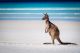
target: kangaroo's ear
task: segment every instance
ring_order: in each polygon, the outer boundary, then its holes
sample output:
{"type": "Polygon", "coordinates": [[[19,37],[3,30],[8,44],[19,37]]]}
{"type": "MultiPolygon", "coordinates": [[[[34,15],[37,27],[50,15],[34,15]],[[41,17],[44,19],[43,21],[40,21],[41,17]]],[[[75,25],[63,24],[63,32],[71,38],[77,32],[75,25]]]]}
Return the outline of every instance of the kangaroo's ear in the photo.
{"type": "Polygon", "coordinates": [[[46,14],[47,16],[47,13],[46,14]]]}

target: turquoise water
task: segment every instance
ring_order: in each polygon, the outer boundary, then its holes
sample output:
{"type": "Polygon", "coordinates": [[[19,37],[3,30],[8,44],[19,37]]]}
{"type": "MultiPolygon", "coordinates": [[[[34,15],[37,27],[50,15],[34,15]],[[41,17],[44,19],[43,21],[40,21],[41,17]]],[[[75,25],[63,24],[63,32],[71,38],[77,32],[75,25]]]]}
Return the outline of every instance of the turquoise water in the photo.
{"type": "Polygon", "coordinates": [[[0,3],[0,8],[9,8],[7,7],[11,8],[15,8],[13,7],[18,8],[26,8],[24,7],[29,8],[35,7],[39,8],[42,7],[40,8],[45,7],[47,8],[52,7],[69,7],[67,8],[72,7],[80,7],[80,2],[60,2],[62,3],[58,2],[49,2],[43,3],[45,2],[41,2],[29,3],[31,2],[27,3],[26,2],[24,3],[0,3]]]}
{"type": "Polygon", "coordinates": [[[53,2],[47,3],[49,2],[45,3],[42,3],[44,2],[40,3],[39,2],[37,3],[0,3],[0,20],[41,20],[42,16],[43,18],[43,13],[46,13],[46,11],[49,15],[50,19],[57,20],[66,20],[70,21],[68,20],[75,21],[80,21],[80,2],[66,2],[64,3],[60,2],[62,3],[57,2],[51,3],[53,2]]]}

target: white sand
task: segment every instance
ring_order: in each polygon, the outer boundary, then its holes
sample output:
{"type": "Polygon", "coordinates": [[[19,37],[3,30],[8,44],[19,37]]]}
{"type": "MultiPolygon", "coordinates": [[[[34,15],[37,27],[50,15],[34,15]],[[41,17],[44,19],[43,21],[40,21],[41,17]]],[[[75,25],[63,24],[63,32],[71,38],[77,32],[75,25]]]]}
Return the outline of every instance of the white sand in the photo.
{"type": "Polygon", "coordinates": [[[52,21],[52,22],[56,24],[60,30],[60,36],[62,41],[65,42],[71,42],[79,44],[77,45],[59,45],[59,44],[56,40],[55,43],[56,41],[55,45],[44,45],[41,43],[47,42],[51,42],[51,40],[48,34],[49,33],[44,33],[44,23],[43,21],[35,20],[21,20],[23,21],[19,20],[4,20],[0,21],[0,53],[80,53],[80,44],[79,46],[80,42],[80,22],[75,22],[71,21],[73,22],[65,21],[58,21],[60,20],[52,21]]]}

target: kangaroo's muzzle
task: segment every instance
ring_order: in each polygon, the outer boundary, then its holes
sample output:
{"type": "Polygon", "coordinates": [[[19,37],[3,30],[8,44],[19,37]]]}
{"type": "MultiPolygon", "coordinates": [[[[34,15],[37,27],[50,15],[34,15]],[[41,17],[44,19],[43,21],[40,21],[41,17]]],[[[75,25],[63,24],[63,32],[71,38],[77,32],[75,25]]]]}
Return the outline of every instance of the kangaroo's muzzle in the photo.
{"type": "Polygon", "coordinates": [[[42,20],[45,20],[45,18],[42,18],[42,20]]]}

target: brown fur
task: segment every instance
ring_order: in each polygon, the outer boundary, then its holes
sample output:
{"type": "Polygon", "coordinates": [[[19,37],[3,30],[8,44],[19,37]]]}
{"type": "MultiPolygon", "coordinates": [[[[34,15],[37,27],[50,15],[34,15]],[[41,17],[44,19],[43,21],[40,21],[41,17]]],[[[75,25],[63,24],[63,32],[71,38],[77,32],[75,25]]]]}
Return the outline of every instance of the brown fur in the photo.
{"type": "MultiPolygon", "coordinates": [[[[57,39],[60,44],[65,44],[63,45],[72,44],[77,45],[74,43],[64,43],[61,41],[59,36],[60,32],[57,26],[49,21],[49,17],[47,13],[43,15],[45,16],[41,19],[44,20],[45,20],[46,27],[45,28],[45,33],[49,33],[50,37],[51,35],[52,42],[54,45],[54,40],[57,39]]],[[[48,43],[43,43],[46,44],[48,43]]]]}

